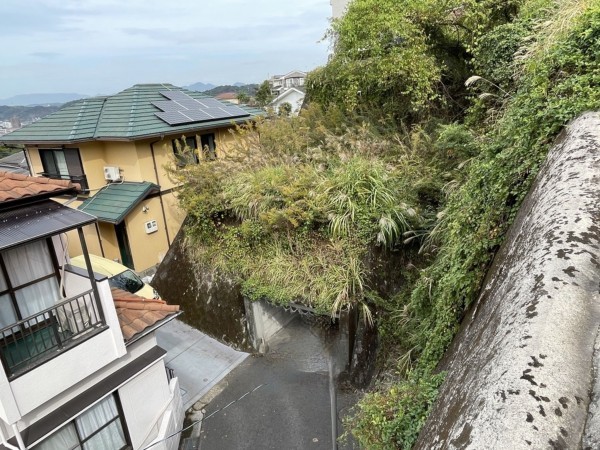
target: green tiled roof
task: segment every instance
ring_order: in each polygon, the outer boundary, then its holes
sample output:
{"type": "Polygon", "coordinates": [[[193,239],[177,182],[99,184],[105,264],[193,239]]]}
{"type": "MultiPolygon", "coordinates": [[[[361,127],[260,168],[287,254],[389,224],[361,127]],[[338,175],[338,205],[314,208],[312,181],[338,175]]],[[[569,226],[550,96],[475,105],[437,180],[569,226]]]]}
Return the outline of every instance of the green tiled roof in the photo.
{"type": "Polygon", "coordinates": [[[117,224],[123,221],[129,212],[145,198],[151,193],[160,189],[158,185],[148,182],[125,182],[109,184],[93,196],[84,201],[78,208],[80,210],[97,217],[99,221],[107,222],[117,224]]]}
{"type": "Polygon", "coordinates": [[[0,142],[27,143],[62,142],[78,142],[92,140],[133,140],[147,137],[171,134],[184,134],[185,132],[227,126],[233,122],[240,123],[259,115],[265,115],[263,110],[242,105],[238,106],[248,112],[248,117],[233,119],[219,119],[171,126],[154,114],[161,111],[151,103],[166,99],[160,92],[170,90],[181,91],[195,99],[200,100],[208,96],[199,92],[188,90],[168,84],[139,84],[127,89],[115,95],[85,99],[73,103],[33,123],[0,138],[0,142]]]}

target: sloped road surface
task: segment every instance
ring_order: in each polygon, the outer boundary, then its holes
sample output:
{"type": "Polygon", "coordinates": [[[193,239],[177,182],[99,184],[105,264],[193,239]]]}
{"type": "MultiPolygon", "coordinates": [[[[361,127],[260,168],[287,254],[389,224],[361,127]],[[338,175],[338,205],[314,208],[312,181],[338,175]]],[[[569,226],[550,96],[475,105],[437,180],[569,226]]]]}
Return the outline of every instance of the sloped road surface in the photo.
{"type": "MultiPolygon", "coordinates": [[[[274,449],[283,450],[334,449],[332,434],[332,403],[336,405],[335,412],[338,435],[342,432],[341,418],[355,401],[354,393],[337,390],[336,401],[332,402],[330,398],[328,363],[326,347],[318,329],[304,325],[299,318],[280,331],[272,341],[267,356],[250,356],[236,368],[202,400],[207,402],[199,447],[203,450],[248,449],[274,449]]],[[[353,443],[338,443],[337,449],[356,449],[353,443]]]]}

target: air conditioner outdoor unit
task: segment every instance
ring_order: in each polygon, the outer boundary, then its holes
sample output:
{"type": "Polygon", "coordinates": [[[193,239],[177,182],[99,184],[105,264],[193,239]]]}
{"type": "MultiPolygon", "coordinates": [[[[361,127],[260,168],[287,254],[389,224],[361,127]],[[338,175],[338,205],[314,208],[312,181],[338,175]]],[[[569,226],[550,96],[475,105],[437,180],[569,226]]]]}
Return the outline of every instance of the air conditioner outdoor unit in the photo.
{"type": "Polygon", "coordinates": [[[119,167],[109,166],[105,166],[104,169],[104,174],[105,180],[110,181],[119,181],[121,178],[120,171],[119,167]]]}

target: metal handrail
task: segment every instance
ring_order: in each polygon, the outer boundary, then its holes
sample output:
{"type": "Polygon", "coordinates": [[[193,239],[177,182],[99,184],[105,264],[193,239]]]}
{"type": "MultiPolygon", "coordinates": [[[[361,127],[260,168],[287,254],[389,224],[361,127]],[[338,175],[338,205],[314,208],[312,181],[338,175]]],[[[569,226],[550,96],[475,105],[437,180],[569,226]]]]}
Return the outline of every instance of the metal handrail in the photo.
{"type": "Polygon", "coordinates": [[[105,324],[101,314],[101,306],[91,290],[70,298],[6,327],[0,329],[0,359],[9,378],[46,361],[49,355],[67,348],[77,339],[105,324]]]}

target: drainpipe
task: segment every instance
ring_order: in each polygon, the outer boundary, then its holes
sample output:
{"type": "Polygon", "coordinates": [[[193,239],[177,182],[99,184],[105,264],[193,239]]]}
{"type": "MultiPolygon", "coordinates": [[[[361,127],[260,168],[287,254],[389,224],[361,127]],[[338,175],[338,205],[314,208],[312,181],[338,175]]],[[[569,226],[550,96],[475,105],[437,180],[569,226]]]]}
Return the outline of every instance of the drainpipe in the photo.
{"type": "Polygon", "coordinates": [[[105,324],[106,320],[102,303],[99,293],[91,263],[85,239],[83,229],[81,227],[77,228],[77,229],[87,270],[90,281],[92,287],[92,291],[95,299],[95,303],[97,307],[100,320],[105,324]]]}
{"type": "MultiPolygon", "coordinates": [[[[12,426],[13,431],[18,444],[18,449],[21,450],[27,450],[27,448],[23,440],[20,432],[18,428],[16,423],[15,422],[12,426]]],[[[10,446],[14,450],[15,448],[14,446],[10,446]]]]}
{"type": "Polygon", "coordinates": [[[100,248],[102,257],[105,258],[105,254],[102,241],[101,234],[100,234],[98,222],[96,222],[95,225],[96,232],[100,248]]]}
{"type": "Polygon", "coordinates": [[[154,144],[155,144],[163,140],[164,136],[162,134],[160,139],[150,143],[151,152],[156,181],[156,183],[159,187],[159,202],[160,202],[163,219],[165,225],[165,229],[168,247],[171,243],[171,241],[169,233],[168,228],[162,195],[160,191],[160,185],[158,172],[156,162],[154,148],[154,144]]]}

